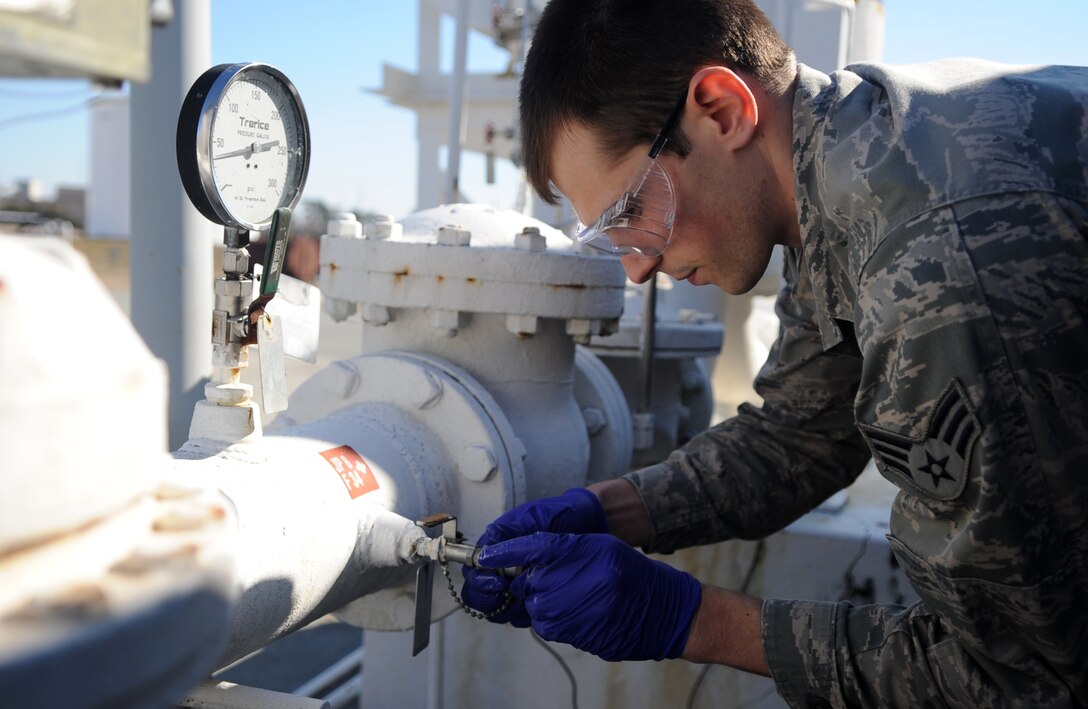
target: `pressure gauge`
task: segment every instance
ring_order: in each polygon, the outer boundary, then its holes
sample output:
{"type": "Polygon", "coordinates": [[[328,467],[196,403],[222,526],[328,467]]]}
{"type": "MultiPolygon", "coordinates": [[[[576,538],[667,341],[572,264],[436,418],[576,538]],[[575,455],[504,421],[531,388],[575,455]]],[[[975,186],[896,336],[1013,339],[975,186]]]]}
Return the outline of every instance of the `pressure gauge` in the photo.
{"type": "Polygon", "coordinates": [[[309,166],[310,140],[306,113],[296,89],[282,72],[266,63],[219,65],[208,70],[193,84],[182,106],[177,129],[176,146],[179,171],[187,194],[198,210],[210,220],[227,227],[250,230],[266,230],[277,208],[293,208],[300,197],[309,166]]]}

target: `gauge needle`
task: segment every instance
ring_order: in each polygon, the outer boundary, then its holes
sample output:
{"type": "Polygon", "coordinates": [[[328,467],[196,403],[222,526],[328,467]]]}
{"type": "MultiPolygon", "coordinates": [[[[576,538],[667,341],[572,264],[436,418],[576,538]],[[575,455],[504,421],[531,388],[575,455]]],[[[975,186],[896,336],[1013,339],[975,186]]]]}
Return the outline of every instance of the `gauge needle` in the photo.
{"type": "Polygon", "coordinates": [[[243,148],[216,155],[212,158],[215,160],[242,155],[250,156],[257,153],[265,152],[278,145],[280,141],[276,140],[259,144],[255,142],[243,148]]]}

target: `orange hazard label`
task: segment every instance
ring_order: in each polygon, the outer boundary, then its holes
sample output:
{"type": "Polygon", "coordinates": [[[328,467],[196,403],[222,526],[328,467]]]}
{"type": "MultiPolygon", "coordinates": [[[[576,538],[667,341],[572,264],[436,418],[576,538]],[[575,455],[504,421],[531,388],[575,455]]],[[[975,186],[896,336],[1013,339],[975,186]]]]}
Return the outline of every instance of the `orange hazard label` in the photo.
{"type": "Polygon", "coordinates": [[[329,463],[340,477],[352,499],[378,489],[378,483],[369,465],[356,451],[349,446],[340,446],[320,453],[329,463]]]}

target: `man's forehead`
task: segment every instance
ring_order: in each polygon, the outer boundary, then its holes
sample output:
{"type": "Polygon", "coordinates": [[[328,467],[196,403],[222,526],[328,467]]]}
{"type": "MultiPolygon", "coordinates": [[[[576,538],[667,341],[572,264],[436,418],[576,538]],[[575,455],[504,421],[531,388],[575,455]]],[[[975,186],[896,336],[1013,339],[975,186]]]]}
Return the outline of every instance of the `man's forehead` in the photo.
{"type": "Polygon", "coordinates": [[[550,156],[550,179],[557,189],[575,204],[576,209],[591,209],[595,206],[590,202],[616,197],[613,193],[623,189],[630,172],[629,162],[634,163],[641,153],[636,149],[617,161],[604,150],[602,140],[594,129],[579,123],[569,123],[557,132],[550,156]]]}
{"type": "Polygon", "coordinates": [[[551,173],[549,178],[558,186],[570,176],[589,171],[598,173],[607,166],[607,162],[601,145],[601,141],[592,129],[580,123],[566,123],[557,132],[551,147],[550,160],[551,173]]]}

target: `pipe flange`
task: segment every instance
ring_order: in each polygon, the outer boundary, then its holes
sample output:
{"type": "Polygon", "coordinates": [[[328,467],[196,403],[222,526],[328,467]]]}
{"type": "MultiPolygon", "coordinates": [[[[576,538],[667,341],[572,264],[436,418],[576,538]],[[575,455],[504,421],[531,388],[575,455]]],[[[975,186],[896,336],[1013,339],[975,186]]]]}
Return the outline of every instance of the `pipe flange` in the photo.
{"type": "MultiPolygon", "coordinates": [[[[336,362],[304,382],[291,397],[289,409],[277,418],[272,432],[294,429],[345,411],[365,412],[368,408],[393,407],[427,431],[443,450],[431,452],[443,462],[433,470],[409,471],[415,479],[411,494],[398,495],[394,492],[371,498],[398,514],[413,520],[434,512],[447,512],[457,515],[460,528],[470,540],[477,538],[492,519],[525,499],[524,447],[504,413],[485,388],[466,372],[440,358],[405,352],[384,352],[336,362]],[[452,480],[435,479],[439,469],[457,471],[452,480]],[[408,509],[412,499],[424,509],[408,509]]],[[[410,586],[397,586],[362,597],[337,612],[339,618],[356,626],[379,630],[400,630],[412,628],[414,617],[414,593],[410,586]]],[[[457,607],[444,589],[436,588],[432,603],[432,618],[439,620],[457,607]]]]}
{"type": "Polygon", "coordinates": [[[576,348],[574,394],[586,422],[590,445],[590,459],[588,467],[589,482],[596,482],[620,477],[629,471],[634,443],[631,412],[622,389],[605,364],[587,348],[580,346],[576,348]]]}
{"type": "Polygon", "coordinates": [[[507,314],[512,316],[605,321],[617,319],[622,312],[625,277],[621,264],[615,258],[574,252],[570,240],[554,227],[516,212],[478,205],[456,204],[413,213],[400,224],[404,232],[382,240],[323,236],[321,250],[321,288],[325,296],[355,303],[375,304],[388,308],[442,308],[461,312],[507,314]]]}

